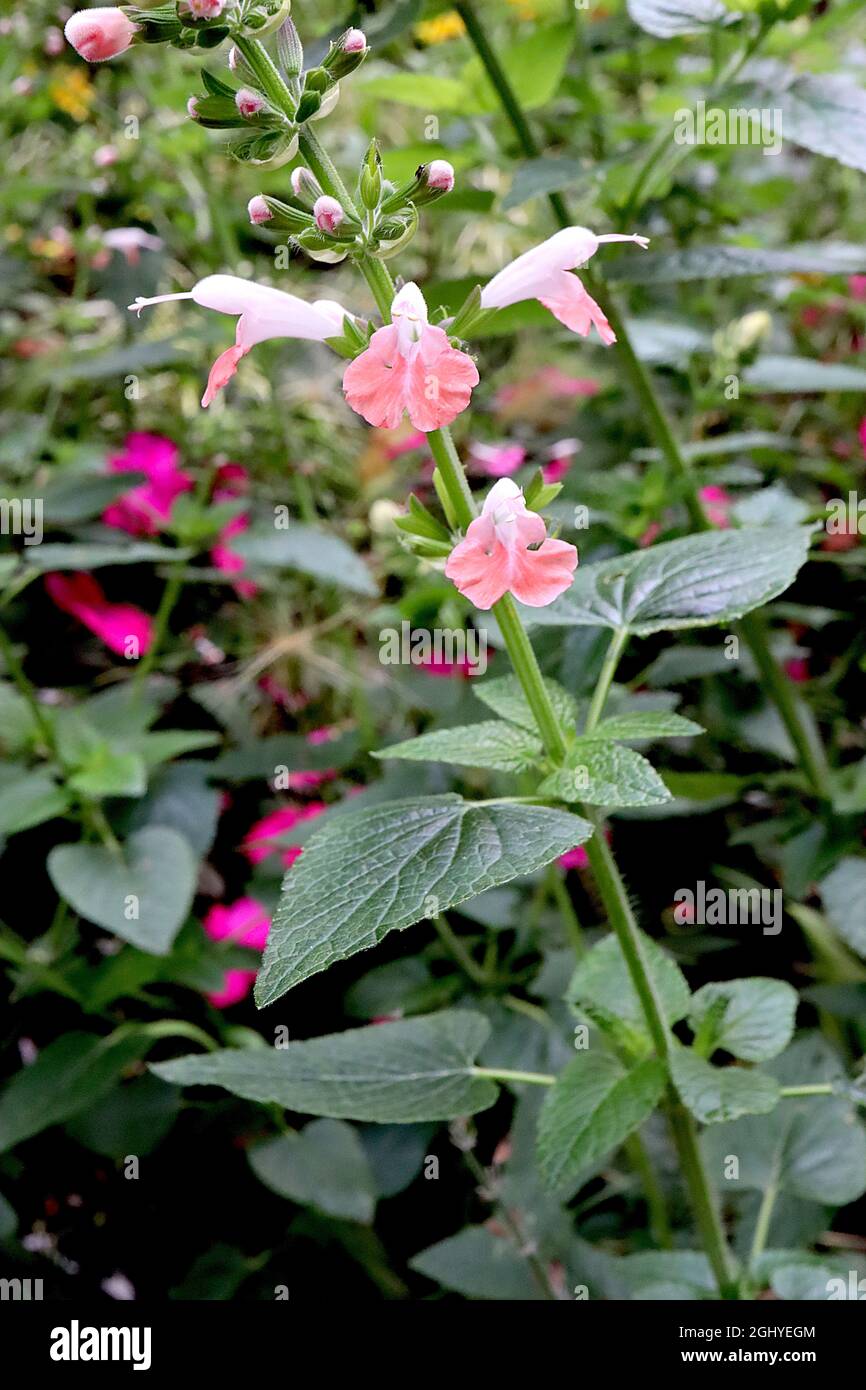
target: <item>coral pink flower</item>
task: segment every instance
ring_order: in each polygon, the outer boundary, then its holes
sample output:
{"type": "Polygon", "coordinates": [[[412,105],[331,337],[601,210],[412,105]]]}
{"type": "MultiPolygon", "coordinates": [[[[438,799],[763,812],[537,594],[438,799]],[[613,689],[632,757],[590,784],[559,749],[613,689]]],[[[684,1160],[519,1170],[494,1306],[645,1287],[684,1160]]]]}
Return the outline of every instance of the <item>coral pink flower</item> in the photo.
{"type": "Polygon", "coordinates": [[[132,488],[105,509],[102,518],[105,524],[133,535],[155,536],[169,520],[172,506],[177,496],[193,488],[193,478],[178,467],[178,448],[169,438],[142,432],[132,432],[124,440],[124,452],[110,457],[108,461],[109,473],[140,472],[146,474],[147,482],[132,488]]]}
{"type": "Polygon", "coordinates": [[[229,905],[215,904],[208,912],[203,923],[204,932],[214,941],[231,940],[234,944],[261,951],[265,947],[270,926],[270,918],[264,906],[254,898],[244,897],[229,905]]]}
{"type": "Polygon", "coordinates": [[[392,304],[392,323],[379,329],[373,334],[369,347],[347,366],[343,379],[343,388],[349,405],[369,423],[378,427],[395,428],[407,412],[414,428],[426,433],[450,424],[468,405],[472,389],[480,380],[474,362],[467,354],[451,347],[446,332],[428,323],[426,302],[415,283],[409,283],[398,292],[392,304]]]}
{"type": "Polygon", "coordinates": [[[291,804],[267,815],[255,823],[243,838],[242,849],[252,864],[260,862],[271,854],[279,851],[287,868],[300,856],[302,846],[290,846],[282,850],[277,842],[281,835],[286,834],[301,822],[318,816],[328,809],[326,803],[312,802],[304,806],[291,804]]]}
{"type": "Polygon", "coordinates": [[[288,293],[231,275],[212,275],[198,282],[190,292],[163,295],[148,299],[139,297],[129,308],[137,313],[149,305],[175,300],[190,299],[203,307],[238,317],[235,345],[222,353],[211,368],[202,403],[206,408],[235,374],[239,362],[257,343],[276,338],[289,338],[321,341],[341,333],[346,311],[334,301],[320,300],[310,304],[288,293]]]}
{"type": "Polygon", "coordinates": [[[569,227],[555,234],[508,265],[493,278],[482,291],[481,304],[486,309],[503,308],[528,299],[537,299],[567,327],[583,336],[588,336],[591,325],[595,325],[603,342],[608,345],[615,341],[615,336],[604,314],[572,271],[588,262],[601,244],[611,242],[633,242],[644,248],[649,244],[647,238],[636,235],[609,234],[598,236],[583,227],[569,227]]]}
{"type": "Polygon", "coordinates": [[[153,620],[149,615],[133,605],[110,603],[91,575],[84,573],[67,574],[51,573],[45,576],[46,589],[53,602],[63,611],[74,617],[101,639],[110,650],[124,656],[141,656],[149,649],[153,636],[153,620]]]}
{"type": "Polygon", "coordinates": [[[64,31],[67,41],[86,62],[98,62],[110,59],[123,53],[130,45],[137,32],[137,27],[121,9],[100,7],[74,13],[66,23],[64,31]]]}
{"type": "Polygon", "coordinates": [[[700,489],[699,495],[708,519],[713,526],[723,529],[730,528],[730,508],[733,500],[731,496],[724,488],[717,485],[709,485],[700,489]]]}
{"type": "Polygon", "coordinates": [[[508,591],[523,603],[533,607],[546,606],[571,585],[578,558],[576,547],[566,542],[546,537],[544,518],[526,508],[521,488],[505,477],[495,484],[485,500],[481,515],[470,523],[465,538],[455,547],[446,563],[445,572],[463,594],[480,609],[488,609],[508,591]]]}
{"type": "Polygon", "coordinates": [[[525,462],[526,450],[520,445],[507,443],[495,445],[478,442],[470,446],[471,461],[483,472],[489,476],[498,478],[512,475],[525,462]]]}

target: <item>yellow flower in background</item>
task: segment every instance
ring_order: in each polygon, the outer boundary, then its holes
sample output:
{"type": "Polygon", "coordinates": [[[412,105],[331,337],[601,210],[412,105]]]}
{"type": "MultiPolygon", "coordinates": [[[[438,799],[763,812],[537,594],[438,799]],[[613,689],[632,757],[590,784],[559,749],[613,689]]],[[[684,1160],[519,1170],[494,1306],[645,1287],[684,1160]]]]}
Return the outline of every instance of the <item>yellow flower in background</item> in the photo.
{"type": "Polygon", "coordinates": [[[76,68],[60,66],[48,85],[48,93],[55,106],[76,121],[81,122],[86,119],[95,98],[94,90],[85,69],[81,67],[76,68]]]}
{"type": "Polygon", "coordinates": [[[427,45],[434,45],[463,35],[465,28],[463,20],[456,11],[449,11],[429,20],[421,21],[414,26],[414,34],[421,42],[427,45]]]}

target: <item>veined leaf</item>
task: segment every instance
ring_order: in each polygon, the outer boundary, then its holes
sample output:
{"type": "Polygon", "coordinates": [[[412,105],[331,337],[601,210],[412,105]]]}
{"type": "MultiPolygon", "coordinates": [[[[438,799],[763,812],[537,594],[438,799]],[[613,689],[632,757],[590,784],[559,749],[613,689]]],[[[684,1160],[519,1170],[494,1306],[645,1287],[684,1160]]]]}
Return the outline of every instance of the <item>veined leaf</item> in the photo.
{"type": "Polygon", "coordinates": [[[710,1124],[730,1121],[747,1114],[764,1114],[772,1110],[780,1099],[779,1087],[774,1077],[756,1069],[749,1070],[732,1066],[723,1068],[714,1066],[691,1049],[676,1043],[671,1060],[671,1077],[683,1102],[699,1121],[710,1124]]]}
{"type": "Polygon", "coordinates": [[[451,794],[402,800],[364,807],[332,818],[306,842],[303,855],[292,868],[273,921],[255,993],[260,1007],[271,1003],[296,984],[341,959],[378,944],[390,930],[401,929],[439,913],[486,890],[537,869],[591,836],[592,827],[579,817],[551,808],[493,801],[473,803],[451,794]]]}
{"type": "Polygon", "coordinates": [[[580,737],[569,751],[568,766],[556,770],[542,782],[538,789],[540,795],[566,801],[613,808],[655,805],[671,800],[671,794],[659,775],[646,758],[634,750],[614,742],[580,737]]]}
{"type": "Polygon", "coordinates": [[[474,1012],[455,1010],[410,1020],[371,1026],[294,1043],[279,1049],[233,1049],[184,1057],[151,1067],[162,1079],[181,1085],[216,1085],[249,1100],[278,1105],[294,1111],[333,1118],[395,1123],[450,1119],[488,1108],[496,1100],[497,1088],[491,1080],[473,1075],[473,1063],[490,1032],[488,1021],[474,1012]]]}
{"type": "MultiPolygon", "coordinates": [[[[828,73],[794,75],[791,69],[780,71],[780,81],[771,89],[764,87],[750,88],[744,93],[738,93],[738,102],[750,107],[770,106],[780,110],[785,141],[798,144],[812,152],[832,158],[847,166],[866,172],[866,94],[860,84],[848,76],[828,73]]],[[[819,262],[815,269],[824,269],[819,262]]]]}
{"type": "Polygon", "coordinates": [[[649,1117],[661,1097],[665,1083],[664,1067],[658,1059],[648,1058],[628,1071],[616,1058],[604,1053],[585,1051],[565,1068],[545,1098],[539,1117],[537,1154],[543,1181],[550,1190],[559,1191],[577,1179],[582,1172],[616,1148],[649,1117]]]}
{"type": "MultiPolygon", "coordinates": [[[[568,1002],[591,1013],[598,1009],[616,1017],[646,1034],[646,1025],[642,1004],[633,986],[623,954],[616,937],[610,935],[592,947],[577,966],[567,991],[568,1002]]],[[[668,1022],[673,1025],[687,1015],[690,1003],[690,989],[678,966],[655,941],[641,933],[641,943],[656,996],[668,1022]]]]}
{"type": "MultiPolygon", "coordinates": [[[[534,733],[538,732],[536,720],[517,677],[513,675],[509,675],[474,684],[472,692],[500,717],[534,733]]],[[[558,718],[567,728],[574,727],[578,711],[577,702],[571,694],[555,681],[544,677],[544,683],[558,718]]]]}
{"type": "Polygon", "coordinates": [[[807,558],[810,533],[804,528],[774,527],[708,532],[668,542],[578,569],[571,587],[549,607],[542,609],[520,608],[528,624],[560,626],[582,625],[622,628],[639,637],[660,631],[705,626],[731,621],[764,604],[788,587],[807,558]]]}
{"type": "Polygon", "coordinates": [[[752,977],[705,985],[694,994],[688,1020],[693,1032],[705,1034],[702,1052],[708,1057],[715,1048],[722,1048],[740,1059],[753,1062],[765,1061],[779,1054],[791,1042],[798,999],[796,991],[786,982],[769,978],[752,977]]]}
{"type": "Polygon", "coordinates": [[[410,739],[374,753],[375,757],[451,763],[458,765],[519,772],[531,766],[543,753],[541,741],[523,729],[501,721],[482,721],[475,724],[439,730],[410,739]]]}
{"type": "Polygon", "coordinates": [[[602,721],[591,734],[581,735],[583,740],[593,739],[652,740],[671,737],[694,736],[704,732],[702,727],[693,721],[675,713],[660,711],[639,711],[613,716],[602,721]]]}

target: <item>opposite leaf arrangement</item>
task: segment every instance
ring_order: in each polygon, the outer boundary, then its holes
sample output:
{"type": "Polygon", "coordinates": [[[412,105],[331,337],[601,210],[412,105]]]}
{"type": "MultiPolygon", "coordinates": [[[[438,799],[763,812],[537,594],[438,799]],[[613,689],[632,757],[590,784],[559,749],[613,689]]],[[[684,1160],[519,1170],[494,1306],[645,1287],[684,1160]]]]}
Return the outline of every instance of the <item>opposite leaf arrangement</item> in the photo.
{"type": "MultiPolygon", "coordinates": [[[[588,863],[610,932],[589,947],[572,913],[566,919],[571,956],[554,995],[554,1033],[540,1058],[490,1054],[489,1000],[473,1006],[472,984],[492,973],[458,942],[469,984],[432,1012],[271,1048],[239,1045],[153,1064],[164,1082],[220,1087],[241,1098],[327,1120],[399,1125],[460,1120],[494,1106],[505,1087],[534,1136],[539,1200],[559,1205],[561,1259],[580,1276],[586,1252],[563,1205],[621,1148],[645,1190],[656,1249],[650,1278],[620,1259],[593,1277],[613,1297],[664,1287],[684,1297],[752,1298],[770,1282],[802,1279],[809,1258],[766,1247],[774,1203],[780,1193],[823,1204],[852,1202],[866,1190],[866,1131],[856,1113],[857,1091],[831,1050],[807,1037],[792,1043],[798,995],[783,981],[758,976],[707,984],[693,994],[677,962],[640,928],[603,824],[605,812],[641,812],[673,800],[677,774],[662,776],[642,750],[661,739],[694,740],[704,732],[694,721],[626,694],[614,679],[630,638],[742,621],[770,693],[796,735],[800,716],[780,687],[766,641],[750,614],[786,591],[807,559],[812,531],[802,524],[715,530],[692,489],[693,534],[579,567],[576,546],[550,533],[544,515],[560,488],[539,478],[525,489],[503,476],[478,506],[448,428],[469,406],[480,376],[472,352],[473,333],[508,307],[534,299],[573,333],[613,346],[622,335],[618,314],[592,267],[586,272],[599,304],[577,275],[610,242],[648,247],[647,237],[565,225],[475,288],[453,315],[426,301],[422,286],[391,279],[390,263],[416,233],[424,207],[455,188],[452,165],[436,158],[399,187],[384,178],[376,141],[370,144],[350,193],[314,129],[370,50],[365,34],[352,27],[332,41],[322,63],[309,69],[286,0],[184,0],[154,8],[92,9],[71,16],[65,36],[88,63],[111,59],[143,43],[231,50],[222,76],[202,69],[203,95],[190,98],[187,114],[200,125],[230,131],[234,158],[275,168],[299,156],[282,200],[260,193],[249,202],[250,222],[284,231],[313,261],[354,263],[373,295],[380,322],[374,323],[329,298],[313,300],[229,274],[211,274],[186,291],[135,299],[133,311],[179,299],[236,319],[235,340],[211,366],[201,405],[210,406],[257,344],[281,337],[322,342],[347,360],[341,384],[347,405],[372,426],[394,428],[406,420],[428,438],[440,515],[415,501],[398,523],[407,546],[420,557],[434,559],[509,654],[514,674],[473,684],[486,717],[403,740],[375,754],[382,762],[427,762],[512,775],[509,794],[474,801],[452,792],[381,801],[373,788],[348,807],[322,808],[301,852],[294,841],[282,898],[269,931],[251,899],[236,918],[213,917],[208,934],[264,953],[254,988],[262,1008],[310,977],[423,920],[451,939],[445,913],[572,854],[588,863]],[[543,674],[526,629],[606,629],[607,649],[593,693],[583,700],[543,674]],[[658,1115],[668,1124],[692,1211],[694,1236],[674,1239],[646,1142],[658,1115]],[[733,1252],[719,1193],[760,1192],[750,1252],[733,1252]],[[826,1162],[810,1168],[807,1140],[818,1133],[826,1162]]],[[[55,848],[48,866],[58,892],[83,915],[158,955],[169,951],[194,889],[194,866],[171,831],[144,827],[131,834],[120,862],[103,846],[55,848]],[[139,890],[148,931],[139,939],[116,905],[139,890]],[[155,895],[137,869],[155,861],[167,866],[165,891],[155,895]]],[[[151,1042],[146,1026],[124,1025],[92,1056],[83,1042],[79,1069],[115,1075],[127,1055],[143,1056],[151,1042]]],[[[72,769],[98,787],[99,772],[69,721],[58,730],[72,769]]],[[[98,612],[101,594],[54,576],[55,602],[98,612]]],[[[226,982],[221,1004],[242,996],[253,976],[247,959],[226,982]]],[[[253,1151],[263,1174],[276,1172],[282,1136],[253,1151]]],[[[643,399],[666,453],[677,452],[657,402],[643,399]]],[[[160,757],[144,723],[128,756],[160,757]]],[[[509,109],[507,80],[489,53],[490,75],[509,109]]],[[[464,1258],[487,1238],[480,1227],[464,1235],[464,1258]]],[[[438,1278],[436,1246],[416,1266],[438,1278]]],[[[340,1144],[339,1131],[325,1129],[320,1142],[340,1144]]]]}

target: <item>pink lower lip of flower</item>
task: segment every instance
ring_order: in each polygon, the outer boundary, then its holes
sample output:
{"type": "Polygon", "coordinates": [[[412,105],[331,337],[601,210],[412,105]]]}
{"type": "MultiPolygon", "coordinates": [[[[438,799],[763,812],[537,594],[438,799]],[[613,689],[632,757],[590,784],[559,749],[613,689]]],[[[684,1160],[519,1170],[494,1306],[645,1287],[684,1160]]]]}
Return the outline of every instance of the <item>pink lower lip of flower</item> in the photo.
{"type": "Polygon", "coordinates": [[[342,224],[345,219],[344,209],[338,200],[327,195],[321,195],[315,202],[312,210],[316,224],[320,231],[327,233],[332,233],[342,224]]]}
{"type": "Polygon", "coordinates": [[[547,606],[571,585],[578,558],[576,547],[566,542],[546,537],[546,526],[541,516],[527,509],[521,489],[510,479],[504,478],[495,484],[487,496],[480,516],[470,523],[465,538],[454,548],[445,565],[445,573],[455,584],[459,591],[481,610],[488,610],[506,593],[510,593],[521,602],[530,607],[547,606]]]}
{"type": "Polygon", "coordinates": [[[246,118],[250,118],[260,113],[267,106],[264,98],[258,93],[248,88],[240,88],[235,95],[235,104],[240,115],[246,118]]]}
{"type": "Polygon", "coordinates": [[[64,31],[66,40],[86,62],[99,62],[108,60],[125,52],[138,32],[138,28],[121,9],[113,7],[99,8],[75,12],[66,23],[64,31]]]}
{"type": "Polygon", "coordinates": [[[263,905],[253,897],[244,897],[229,905],[216,904],[209,910],[202,924],[206,934],[214,941],[229,940],[240,946],[264,951],[270,926],[270,917],[263,905]]]}
{"type": "Polygon", "coordinates": [[[109,457],[108,465],[110,473],[139,472],[146,474],[146,482],[130,489],[106,508],[101,518],[105,524],[133,535],[155,536],[168,523],[175,499],[182,493],[190,491],[194,485],[193,479],[178,466],[179,453],[175,444],[167,438],[143,432],[134,432],[126,437],[123,453],[109,457]]]}
{"type": "Polygon", "coordinates": [[[247,209],[250,222],[254,225],[259,225],[272,219],[273,214],[265,198],[261,195],[256,195],[249,200],[247,209]]]}
{"type": "Polygon", "coordinates": [[[91,575],[84,573],[67,574],[51,573],[45,576],[45,588],[57,607],[75,618],[102,640],[111,651],[126,657],[145,655],[153,639],[153,619],[142,610],[132,605],[110,603],[91,575]]]}
{"type": "Polygon", "coordinates": [[[233,968],[225,972],[222,988],[218,991],[207,993],[206,997],[213,1007],[223,1009],[240,1002],[248,995],[255,981],[256,971],[233,968]]]}
{"type": "Polygon", "coordinates": [[[445,331],[428,323],[426,304],[416,285],[410,283],[397,293],[392,305],[392,323],[379,329],[373,334],[369,347],[347,366],[343,379],[343,388],[348,404],[369,423],[377,427],[396,428],[406,413],[415,429],[428,433],[451,423],[469,404],[472,389],[479,381],[477,369],[469,355],[451,347],[445,331]]]}

